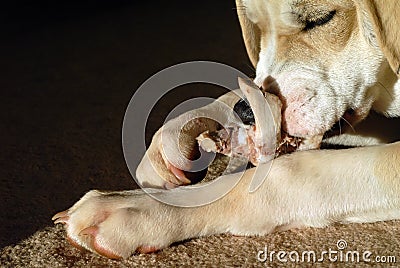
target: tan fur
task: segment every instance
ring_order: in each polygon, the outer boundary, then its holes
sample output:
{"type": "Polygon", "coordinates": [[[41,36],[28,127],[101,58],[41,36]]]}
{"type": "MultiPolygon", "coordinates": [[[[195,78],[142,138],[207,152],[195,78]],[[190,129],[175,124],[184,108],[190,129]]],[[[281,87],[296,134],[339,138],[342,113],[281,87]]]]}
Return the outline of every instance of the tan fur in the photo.
{"type": "Polygon", "coordinates": [[[256,66],[258,59],[258,55],[260,51],[260,32],[259,28],[247,18],[245,7],[241,0],[236,0],[237,12],[240,23],[242,27],[243,32],[243,37],[248,54],[253,66],[256,66]]]}
{"type": "Polygon", "coordinates": [[[377,158],[377,160],[374,164],[374,174],[376,177],[381,179],[381,186],[384,187],[387,193],[391,193],[393,197],[397,198],[400,191],[400,184],[398,181],[400,177],[400,142],[394,144],[386,146],[382,146],[382,147],[377,158]]]}
{"type": "MultiPolygon", "coordinates": [[[[400,2],[398,1],[370,0],[360,1],[354,1],[360,12],[366,12],[371,18],[373,22],[373,26],[380,45],[393,70],[400,76],[400,26],[400,2]]],[[[260,49],[261,31],[257,26],[248,19],[244,10],[245,6],[243,0],[236,0],[237,9],[239,20],[241,24],[243,37],[249,57],[254,66],[256,66],[259,58],[260,49]]],[[[326,36],[320,36],[318,40],[328,43],[327,49],[333,44],[337,44],[337,42],[332,42],[332,40],[326,39],[326,36]]],[[[343,38],[339,38],[340,41],[343,38]]]]}
{"type": "Polygon", "coordinates": [[[400,75],[400,2],[398,1],[372,0],[365,0],[361,1],[355,1],[361,11],[368,13],[372,20],[374,29],[378,39],[379,44],[394,72],[398,75],[400,75]]]}

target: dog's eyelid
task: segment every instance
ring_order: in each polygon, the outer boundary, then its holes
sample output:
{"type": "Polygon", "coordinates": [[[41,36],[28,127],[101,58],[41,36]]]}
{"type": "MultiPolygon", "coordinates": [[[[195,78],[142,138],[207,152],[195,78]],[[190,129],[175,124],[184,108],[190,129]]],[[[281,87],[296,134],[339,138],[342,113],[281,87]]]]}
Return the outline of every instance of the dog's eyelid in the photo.
{"type": "Polygon", "coordinates": [[[323,16],[313,19],[306,19],[305,24],[305,28],[304,26],[303,30],[306,31],[310,30],[318,26],[321,26],[327,23],[333,19],[336,14],[336,10],[332,10],[327,14],[323,16]]]}

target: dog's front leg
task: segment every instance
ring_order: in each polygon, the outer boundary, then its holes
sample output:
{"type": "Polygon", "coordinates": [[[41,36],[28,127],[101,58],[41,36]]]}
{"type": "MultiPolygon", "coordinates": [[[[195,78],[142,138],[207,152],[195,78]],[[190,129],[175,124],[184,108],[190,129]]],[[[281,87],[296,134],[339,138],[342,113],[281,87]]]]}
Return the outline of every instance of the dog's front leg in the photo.
{"type": "MultiPolygon", "coordinates": [[[[91,191],[81,198],[76,204],[66,211],[56,214],[53,218],[56,223],[65,223],[66,227],[68,240],[76,247],[83,248],[110,258],[126,258],[136,251],[145,253],[155,251],[168,246],[172,243],[186,239],[196,237],[229,232],[243,235],[268,233],[274,227],[267,221],[253,221],[257,219],[265,218],[262,207],[252,206],[257,204],[260,197],[258,193],[250,196],[247,190],[253,171],[246,171],[244,177],[234,189],[224,196],[217,196],[216,201],[205,205],[201,205],[202,200],[198,200],[198,207],[181,207],[169,205],[154,199],[172,200],[177,199],[186,200],[194,197],[190,186],[177,188],[172,190],[152,189],[117,192],[109,192],[91,191]]],[[[237,173],[219,178],[219,184],[216,189],[232,186],[232,181],[237,180],[237,173]]],[[[197,192],[197,196],[208,196],[213,189],[207,188],[202,192],[197,192]]]]}
{"type": "MultiPolygon", "coordinates": [[[[227,232],[238,235],[263,235],[275,230],[309,226],[323,227],[333,222],[367,222],[400,218],[400,170],[398,164],[400,160],[400,142],[388,145],[344,150],[329,150],[298,152],[275,159],[271,167],[268,163],[246,171],[237,185],[227,194],[207,205],[193,207],[176,207],[155,200],[143,191],[132,191],[108,193],[93,191],[87,194],[70,209],[55,216],[56,222],[66,222],[68,235],[72,243],[103,255],[115,258],[128,256],[135,251],[150,252],[167,246],[174,242],[189,238],[227,232]],[[260,175],[265,180],[255,192],[249,192],[250,183],[260,175]]],[[[171,190],[151,190],[153,195],[164,200],[179,199],[183,200],[193,198],[189,187],[181,187],[171,190]]],[[[232,185],[232,181],[238,179],[238,173],[220,177],[217,189],[232,185]]],[[[213,190],[207,189],[205,195],[211,195],[213,190]]]]}

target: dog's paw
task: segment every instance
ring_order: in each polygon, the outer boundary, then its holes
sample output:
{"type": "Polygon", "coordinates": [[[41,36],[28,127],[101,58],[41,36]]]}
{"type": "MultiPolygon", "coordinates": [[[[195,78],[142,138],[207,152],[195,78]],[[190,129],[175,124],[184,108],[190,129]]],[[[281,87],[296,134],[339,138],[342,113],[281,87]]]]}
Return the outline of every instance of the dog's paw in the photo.
{"type": "Polygon", "coordinates": [[[113,259],[126,258],[135,252],[146,253],[154,252],[167,246],[179,239],[174,237],[174,229],[172,212],[174,208],[162,204],[154,200],[142,191],[133,191],[104,193],[97,191],[90,191],[73,206],[67,210],[56,214],[53,218],[55,223],[64,223],[66,227],[67,237],[70,243],[74,246],[81,249],[85,249],[113,259]],[[160,224],[164,222],[170,223],[167,226],[160,224]]]}
{"type": "Polygon", "coordinates": [[[207,130],[213,130],[217,128],[217,123],[212,120],[204,118],[196,118],[196,111],[191,111],[166,123],[154,136],[150,145],[144,157],[136,170],[136,176],[138,183],[144,187],[156,187],[168,189],[174,188],[181,185],[185,185],[198,182],[205,177],[210,159],[205,159],[206,154],[201,154],[196,139],[199,134],[207,130]],[[195,161],[205,163],[202,168],[194,167],[193,160],[197,160],[201,155],[203,160],[195,161]]]}

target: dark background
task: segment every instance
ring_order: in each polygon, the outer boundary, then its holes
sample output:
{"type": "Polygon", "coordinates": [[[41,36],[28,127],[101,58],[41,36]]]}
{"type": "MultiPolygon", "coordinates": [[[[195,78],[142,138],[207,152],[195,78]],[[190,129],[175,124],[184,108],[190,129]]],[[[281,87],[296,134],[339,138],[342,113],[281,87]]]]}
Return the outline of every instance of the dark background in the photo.
{"type": "MultiPolygon", "coordinates": [[[[86,0],[82,1],[10,1],[0,6],[0,146],[0,247],[13,244],[52,223],[50,219],[53,214],[70,206],[90,188],[112,190],[136,188],[125,164],[121,146],[121,129],[125,109],[136,88],[153,74],[174,64],[197,60],[207,60],[225,63],[238,69],[249,75],[253,75],[254,71],[249,62],[242,41],[234,1],[133,1],[123,0],[111,1],[86,0]]],[[[217,96],[224,90],[206,85],[183,86],[171,93],[158,104],[149,121],[147,139],[158,128],[169,110],[181,101],[196,96],[217,96]]]]}

